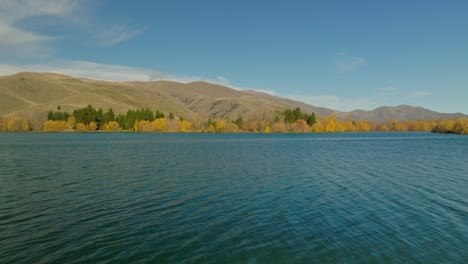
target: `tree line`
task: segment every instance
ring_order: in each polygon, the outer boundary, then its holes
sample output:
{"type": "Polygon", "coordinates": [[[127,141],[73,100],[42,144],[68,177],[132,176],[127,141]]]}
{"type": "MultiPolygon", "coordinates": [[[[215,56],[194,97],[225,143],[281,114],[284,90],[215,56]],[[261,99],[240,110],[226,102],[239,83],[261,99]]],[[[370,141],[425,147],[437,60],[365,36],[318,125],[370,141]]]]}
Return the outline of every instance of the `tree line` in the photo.
{"type": "MultiPolygon", "coordinates": [[[[56,111],[48,111],[47,116],[47,121],[44,122],[42,131],[49,132],[72,131],[88,132],[97,131],[108,131],[113,132],[124,131],[147,132],[198,132],[221,133],[249,132],[260,133],[324,133],[347,132],[392,131],[430,131],[440,133],[447,133],[468,134],[468,119],[464,118],[453,120],[437,120],[415,121],[391,121],[379,123],[374,123],[366,121],[342,120],[333,115],[325,118],[316,117],[315,113],[305,113],[299,108],[276,111],[249,116],[239,116],[232,120],[224,118],[211,118],[203,119],[200,115],[189,121],[172,113],[167,114],[160,111],[147,108],[132,110],[116,115],[111,108],[105,110],[88,105],[82,108],[74,110],[71,114],[63,111],[58,106],[56,111]]],[[[33,130],[30,125],[28,119],[18,118],[0,118],[0,132],[20,132],[33,130]]]]}

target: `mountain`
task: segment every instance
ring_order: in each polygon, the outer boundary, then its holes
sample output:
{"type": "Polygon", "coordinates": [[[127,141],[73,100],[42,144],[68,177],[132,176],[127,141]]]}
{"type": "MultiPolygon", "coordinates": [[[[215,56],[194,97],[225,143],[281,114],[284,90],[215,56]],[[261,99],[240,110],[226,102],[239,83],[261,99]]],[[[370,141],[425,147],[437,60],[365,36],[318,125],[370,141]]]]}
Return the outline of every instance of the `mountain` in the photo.
{"type": "Polygon", "coordinates": [[[43,73],[24,72],[0,78],[0,116],[18,116],[28,118],[37,113],[53,110],[60,106],[63,111],[71,112],[75,109],[84,107],[89,104],[106,109],[112,107],[115,113],[123,113],[130,109],[145,108],[158,109],[167,113],[171,112],[188,119],[194,118],[200,113],[207,117],[221,117],[235,119],[238,115],[253,116],[277,110],[282,111],[286,109],[298,107],[307,112],[315,112],[320,116],[327,116],[333,113],[342,114],[341,112],[312,106],[304,103],[253,91],[240,91],[223,86],[204,82],[181,83],[166,81],[144,82],[113,82],[92,80],[51,73],[43,73]]]}
{"type": "Polygon", "coordinates": [[[463,114],[442,114],[420,107],[415,107],[403,105],[396,107],[381,107],[370,111],[360,110],[349,112],[343,112],[321,107],[316,107],[305,103],[255,91],[242,91],[223,86],[205,82],[180,83],[167,81],[141,82],[119,82],[101,81],[74,77],[52,73],[23,72],[8,76],[0,77],[0,116],[11,117],[15,116],[33,119],[50,110],[56,110],[59,105],[63,111],[71,112],[75,109],[81,108],[89,104],[106,109],[111,108],[117,113],[123,113],[130,109],[148,108],[160,110],[167,113],[171,112],[188,119],[196,118],[200,114],[204,117],[220,117],[234,119],[239,115],[247,116],[257,116],[276,111],[299,107],[305,112],[315,112],[317,116],[326,117],[333,114],[342,119],[378,121],[394,120],[427,119],[439,119],[459,117],[463,114]]]}
{"type": "Polygon", "coordinates": [[[421,107],[417,107],[405,105],[401,105],[396,107],[386,106],[380,107],[370,111],[360,110],[356,110],[349,113],[347,118],[358,120],[367,120],[373,122],[379,122],[387,120],[396,120],[400,121],[409,120],[427,120],[446,119],[462,117],[468,117],[460,113],[441,113],[437,112],[421,107]]]}

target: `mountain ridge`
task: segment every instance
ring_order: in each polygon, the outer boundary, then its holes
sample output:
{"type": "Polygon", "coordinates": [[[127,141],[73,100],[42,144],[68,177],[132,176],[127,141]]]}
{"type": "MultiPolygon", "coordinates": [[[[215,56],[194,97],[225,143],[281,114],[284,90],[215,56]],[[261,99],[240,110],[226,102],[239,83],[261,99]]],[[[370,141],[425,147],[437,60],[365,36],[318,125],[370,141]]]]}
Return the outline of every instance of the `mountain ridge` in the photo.
{"type": "Polygon", "coordinates": [[[326,117],[333,114],[340,119],[358,120],[365,120],[373,122],[381,122],[391,120],[403,121],[410,120],[446,119],[468,116],[461,113],[440,113],[418,106],[401,105],[397,106],[382,106],[372,110],[357,110],[346,112],[310,105],[306,103],[253,90],[238,90],[225,86],[202,81],[183,83],[163,80],[159,81],[143,82],[136,81],[122,82],[105,81],[74,77],[57,73],[22,72],[11,75],[0,77],[0,116],[32,118],[40,114],[44,115],[47,111],[54,110],[59,106],[65,111],[71,112],[88,104],[105,109],[112,108],[117,113],[123,113],[130,109],[148,108],[178,115],[188,119],[193,119],[201,116],[205,118],[212,117],[218,117],[234,119],[241,115],[247,117],[253,117],[279,111],[299,107],[305,112],[313,112],[320,117],[326,117]]]}

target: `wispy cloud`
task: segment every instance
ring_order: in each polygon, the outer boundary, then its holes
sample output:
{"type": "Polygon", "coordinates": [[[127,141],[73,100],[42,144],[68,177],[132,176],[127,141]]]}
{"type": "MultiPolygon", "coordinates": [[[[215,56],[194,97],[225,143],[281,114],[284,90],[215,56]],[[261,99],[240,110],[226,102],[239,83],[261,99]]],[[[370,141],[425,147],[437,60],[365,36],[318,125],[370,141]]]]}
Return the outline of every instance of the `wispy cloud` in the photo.
{"type": "Polygon", "coordinates": [[[333,59],[333,71],[337,72],[338,73],[346,73],[356,71],[362,68],[368,64],[368,62],[365,58],[356,56],[349,55],[345,53],[338,53],[333,59]]]}
{"type": "Polygon", "coordinates": [[[217,76],[213,78],[191,75],[185,75],[166,73],[140,67],[134,67],[110,64],[105,64],[87,61],[56,61],[45,64],[25,64],[21,65],[7,64],[0,64],[0,76],[4,76],[26,71],[33,72],[49,72],[67,75],[75,77],[107,81],[159,81],[161,80],[185,83],[197,81],[202,81],[225,86],[238,90],[249,90],[266,93],[272,95],[277,94],[273,90],[254,88],[241,87],[233,84],[224,76],[217,76]]]}
{"type": "Polygon", "coordinates": [[[0,52],[11,53],[17,55],[29,57],[43,56],[50,53],[50,49],[47,44],[55,40],[55,37],[49,36],[18,27],[17,23],[24,19],[33,17],[46,16],[65,17],[72,12],[76,8],[75,1],[69,0],[45,0],[41,1],[29,0],[0,0],[0,52]]]}
{"type": "Polygon", "coordinates": [[[230,83],[228,79],[223,76],[217,76],[216,78],[216,82],[217,81],[221,84],[225,85],[229,85],[230,83]]]}
{"type": "Polygon", "coordinates": [[[119,23],[114,23],[111,21],[99,21],[100,19],[93,17],[90,12],[83,12],[86,1],[68,0],[0,0],[0,54],[8,55],[13,53],[14,55],[28,58],[49,56],[53,50],[53,43],[58,40],[61,36],[53,36],[26,28],[20,25],[22,21],[32,18],[53,17],[61,20],[62,22],[75,24],[87,34],[97,39],[100,44],[108,46],[117,44],[131,39],[137,36],[146,30],[146,28],[137,28],[119,23]]]}
{"type": "Polygon", "coordinates": [[[126,25],[114,25],[109,28],[102,28],[97,31],[96,35],[100,43],[104,45],[109,46],[124,42],[133,38],[144,32],[147,28],[133,28],[126,25]]]}
{"type": "Polygon", "coordinates": [[[265,93],[271,95],[276,95],[276,92],[272,90],[262,89],[241,89],[244,90],[251,90],[257,92],[265,93]]]}
{"type": "Polygon", "coordinates": [[[187,82],[203,80],[203,78],[195,76],[187,76],[164,73],[144,68],[109,64],[103,64],[86,61],[63,61],[45,64],[30,64],[22,65],[0,64],[0,75],[8,75],[23,71],[42,72],[50,72],[68,75],[75,77],[85,78],[108,81],[150,81],[165,80],[185,83],[187,82]]]}
{"type": "Polygon", "coordinates": [[[264,93],[272,95],[275,95],[276,93],[275,91],[267,89],[256,88],[252,88],[242,87],[231,84],[231,83],[226,77],[222,76],[218,76],[213,80],[206,80],[209,81],[209,82],[229,87],[238,90],[247,90],[264,93]]]}

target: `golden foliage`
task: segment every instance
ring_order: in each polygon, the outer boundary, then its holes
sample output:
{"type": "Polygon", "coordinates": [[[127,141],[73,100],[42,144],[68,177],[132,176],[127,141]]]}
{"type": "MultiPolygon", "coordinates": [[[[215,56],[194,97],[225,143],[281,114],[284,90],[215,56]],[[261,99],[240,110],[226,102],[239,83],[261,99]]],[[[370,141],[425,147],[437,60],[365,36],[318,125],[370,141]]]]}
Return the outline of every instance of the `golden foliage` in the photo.
{"type": "Polygon", "coordinates": [[[206,129],[205,132],[211,133],[215,133],[215,127],[213,125],[209,125],[206,129]]]}
{"type": "Polygon", "coordinates": [[[77,125],[76,123],[76,131],[83,132],[88,132],[89,130],[88,126],[87,125],[82,123],[78,123],[77,125]]]}
{"type": "MultiPolygon", "coordinates": [[[[336,116],[332,115],[325,119],[321,118],[317,118],[315,123],[310,127],[305,119],[298,119],[292,123],[286,122],[277,116],[278,113],[271,112],[269,115],[256,115],[251,118],[246,118],[240,123],[238,121],[232,122],[226,119],[218,118],[213,121],[209,118],[208,122],[204,122],[201,115],[197,115],[195,119],[191,122],[183,120],[159,118],[153,121],[140,120],[136,120],[130,130],[141,132],[177,132],[200,131],[216,133],[255,132],[264,133],[268,133],[272,132],[277,133],[292,132],[307,133],[311,132],[316,133],[326,132],[330,133],[343,132],[397,131],[429,131],[443,133],[447,133],[468,134],[468,118],[462,118],[451,120],[428,120],[390,121],[382,123],[374,123],[363,120],[357,121],[353,121],[349,118],[345,120],[339,120],[336,116]],[[239,128],[237,124],[242,124],[239,128]]],[[[88,125],[81,123],[76,124],[76,120],[74,116],[70,116],[66,121],[42,121],[38,126],[36,121],[36,125],[32,128],[42,130],[46,132],[57,132],[76,129],[74,131],[94,131],[98,130],[113,131],[121,131],[120,123],[111,120],[100,127],[97,126],[96,122],[90,122],[88,125]]],[[[0,118],[0,131],[15,132],[30,131],[31,129],[29,120],[21,118],[0,118]]]]}
{"type": "Polygon", "coordinates": [[[443,121],[436,125],[432,130],[433,132],[442,133],[449,133],[464,134],[468,134],[468,118],[459,118],[461,119],[453,120],[449,120],[443,121]]]}
{"type": "Polygon", "coordinates": [[[220,133],[225,132],[227,125],[227,121],[223,119],[219,118],[217,118],[215,124],[214,122],[215,131],[216,133],[220,133]]]}
{"type": "Polygon", "coordinates": [[[104,126],[106,131],[115,132],[121,131],[121,129],[119,123],[115,121],[110,121],[105,124],[105,126],[104,126]]]}
{"type": "Polygon", "coordinates": [[[179,132],[185,132],[189,131],[191,127],[191,123],[185,120],[181,120],[183,121],[179,121],[179,132]]]}
{"type": "Polygon", "coordinates": [[[363,132],[370,132],[371,130],[371,128],[368,122],[366,121],[360,121],[356,123],[356,131],[363,132]]]}
{"type": "Polygon", "coordinates": [[[70,118],[69,116],[67,120],[68,128],[69,129],[71,129],[75,128],[76,122],[76,120],[74,116],[70,116],[70,118]]]}
{"type": "Polygon", "coordinates": [[[92,121],[91,121],[88,126],[89,131],[95,131],[97,130],[97,126],[96,122],[92,121]]]}
{"type": "Polygon", "coordinates": [[[168,131],[168,127],[167,122],[165,118],[158,118],[152,122],[152,127],[154,132],[166,132],[168,131]]]}
{"type": "Polygon", "coordinates": [[[238,132],[239,131],[239,127],[235,124],[233,123],[229,123],[226,125],[226,129],[225,132],[230,133],[238,132]]]}
{"type": "Polygon", "coordinates": [[[26,132],[30,130],[29,123],[30,122],[26,119],[20,118],[12,118],[7,121],[7,125],[6,125],[8,133],[9,132],[26,132]]]}
{"type": "Polygon", "coordinates": [[[325,131],[324,126],[321,121],[317,121],[311,128],[311,131],[315,133],[321,133],[325,131]]]}
{"type": "Polygon", "coordinates": [[[295,122],[293,123],[291,128],[293,132],[297,132],[304,133],[310,132],[310,128],[305,120],[301,119],[299,119],[295,122]]]}
{"type": "Polygon", "coordinates": [[[274,123],[272,129],[274,133],[282,133],[286,132],[286,126],[284,122],[285,121],[281,121],[277,123],[274,123]]]}

